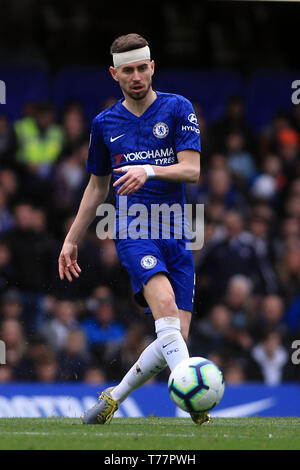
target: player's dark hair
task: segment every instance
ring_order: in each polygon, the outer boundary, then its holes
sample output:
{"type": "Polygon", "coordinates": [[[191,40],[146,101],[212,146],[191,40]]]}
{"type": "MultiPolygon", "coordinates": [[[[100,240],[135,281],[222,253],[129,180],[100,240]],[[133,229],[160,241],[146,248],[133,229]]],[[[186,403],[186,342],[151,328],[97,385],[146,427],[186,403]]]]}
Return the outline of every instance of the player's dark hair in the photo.
{"type": "Polygon", "coordinates": [[[130,33],[126,35],[123,35],[115,39],[110,48],[110,54],[125,52],[136,49],[143,48],[141,47],[149,46],[147,40],[138,34],[134,33],[130,33]]]}

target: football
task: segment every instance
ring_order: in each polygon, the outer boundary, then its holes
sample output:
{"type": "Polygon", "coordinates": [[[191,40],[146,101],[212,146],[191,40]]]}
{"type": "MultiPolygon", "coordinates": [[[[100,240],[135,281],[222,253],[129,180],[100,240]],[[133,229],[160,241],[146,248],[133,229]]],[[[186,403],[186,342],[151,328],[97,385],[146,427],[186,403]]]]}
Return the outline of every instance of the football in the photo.
{"type": "Polygon", "coordinates": [[[223,397],[225,386],[223,375],[219,368],[213,362],[202,357],[190,357],[180,362],[174,369],[169,376],[168,385],[169,394],[176,405],[185,411],[190,412],[208,411],[215,407],[223,397]]]}

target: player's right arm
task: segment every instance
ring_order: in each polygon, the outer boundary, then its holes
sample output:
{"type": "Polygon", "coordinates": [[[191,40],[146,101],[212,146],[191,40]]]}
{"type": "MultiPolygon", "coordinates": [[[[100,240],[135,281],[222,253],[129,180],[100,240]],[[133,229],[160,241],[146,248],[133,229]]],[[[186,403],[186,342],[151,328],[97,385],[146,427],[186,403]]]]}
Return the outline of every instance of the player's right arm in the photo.
{"type": "Polygon", "coordinates": [[[61,251],[59,257],[58,264],[60,280],[63,280],[65,276],[70,283],[72,280],[72,275],[78,279],[81,270],[77,262],[78,248],[78,244],[84,236],[89,226],[95,218],[98,205],[103,203],[106,199],[109,189],[111,175],[99,176],[91,174],[91,176],[82,198],[78,212],[72,225],[66,237],[61,251]]]}

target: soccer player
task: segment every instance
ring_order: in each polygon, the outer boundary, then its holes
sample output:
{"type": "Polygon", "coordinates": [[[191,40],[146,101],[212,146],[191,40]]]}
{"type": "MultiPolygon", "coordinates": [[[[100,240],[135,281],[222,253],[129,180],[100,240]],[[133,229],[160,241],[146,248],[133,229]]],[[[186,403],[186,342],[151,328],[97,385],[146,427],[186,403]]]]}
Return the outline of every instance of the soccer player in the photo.
{"type": "MultiPolygon", "coordinates": [[[[125,97],[95,117],[92,126],[87,168],[91,175],[74,222],[66,237],[59,258],[59,272],[61,280],[65,277],[72,282],[72,276],[77,278],[81,271],[77,262],[78,244],[95,216],[98,205],[104,202],[107,196],[112,174],[117,196],[117,208],[116,219],[119,219],[120,199],[126,196],[128,209],[135,203],[143,203],[148,209],[154,204],[179,204],[183,208],[185,201],[185,183],[197,183],[200,173],[200,131],[192,105],[188,100],[179,95],[155,91],[152,87],[152,77],[154,73],[154,62],[151,58],[148,42],[141,36],[133,33],[117,38],[110,47],[114,65],[109,69],[113,79],[118,82],[125,97]]],[[[110,387],[102,392],[96,405],[84,413],[83,424],[109,423],[118,406],[129,394],[167,366],[173,370],[178,363],[189,356],[186,341],[188,336],[193,307],[194,285],[194,267],[192,250],[186,249],[186,239],[173,236],[168,239],[162,237],[154,239],[137,239],[121,236],[122,229],[116,229],[115,240],[116,248],[121,261],[129,273],[137,302],[147,307],[153,315],[157,337],[143,352],[137,361],[116,387],[110,387]]],[[[199,424],[210,420],[208,412],[190,413],[194,423],[199,424]]]]}

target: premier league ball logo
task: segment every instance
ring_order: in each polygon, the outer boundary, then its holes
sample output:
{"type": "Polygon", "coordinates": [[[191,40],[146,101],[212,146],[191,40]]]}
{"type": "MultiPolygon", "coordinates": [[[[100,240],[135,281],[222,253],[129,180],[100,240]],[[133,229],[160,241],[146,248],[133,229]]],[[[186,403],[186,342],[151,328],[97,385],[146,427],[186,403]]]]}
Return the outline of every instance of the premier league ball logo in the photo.
{"type": "Polygon", "coordinates": [[[158,138],[164,138],[168,135],[169,131],[168,125],[162,122],[158,122],[160,123],[156,123],[153,128],[153,134],[158,138]]]}

